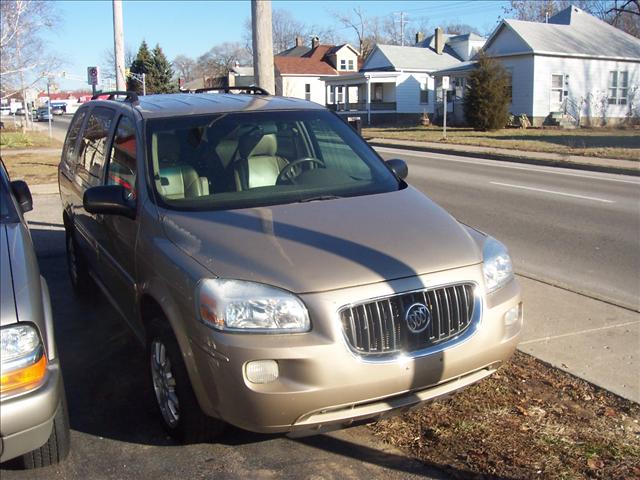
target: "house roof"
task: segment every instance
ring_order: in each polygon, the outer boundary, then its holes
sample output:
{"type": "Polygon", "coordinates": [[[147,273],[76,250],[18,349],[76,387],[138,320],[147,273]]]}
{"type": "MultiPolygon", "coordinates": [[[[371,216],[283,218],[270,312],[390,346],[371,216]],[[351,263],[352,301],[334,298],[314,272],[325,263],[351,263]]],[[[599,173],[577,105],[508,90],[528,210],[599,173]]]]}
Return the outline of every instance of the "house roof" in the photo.
{"type": "Polygon", "coordinates": [[[433,76],[437,77],[453,75],[461,75],[471,71],[475,69],[478,62],[475,60],[470,60],[472,61],[461,62],[454,66],[433,72],[433,76]]]}
{"type": "Polygon", "coordinates": [[[491,36],[485,47],[487,51],[495,39],[504,28],[511,28],[528,46],[527,52],[574,56],[636,59],[640,59],[640,40],[614,27],[574,6],[570,6],[549,19],[549,23],[545,23],[516,20],[503,20],[491,36]]]}
{"type": "Polygon", "coordinates": [[[243,76],[254,76],[254,68],[251,66],[235,66],[230,69],[230,71],[238,75],[243,76]]]}
{"type": "Polygon", "coordinates": [[[321,45],[311,50],[301,57],[289,56],[284,56],[278,55],[274,57],[274,63],[277,70],[282,74],[317,75],[338,75],[338,73],[325,59],[329,51],[335,48],[335,46],[329,45],[321,45]]]}
{"type": "Polygon", "coordinates": [[[438,54],[433,49],[429,48],[377,44],[375,48],[381,52],[386,57],[390,64],[390,66],[396,70],[414,70],[427,71],[443,69],[460,63],[460,59],[450,47],[445,46],[442,56],[438,54]]]}
{"type": "Polygon", "coordinates": [[[284,56],[301,57],[308,53],[312,50],[311,47],[305,46],[295,46],[276,54],[276,57],[280,56],[284,56]]]}
{"type": "Polygon", "coordinates": [[[458,35],[450,36],[448,40],[449,42],[464,41],[468,40],[471,41],[484,41],[487,39],[484,37],[479,35],[472,32],[470,32],[470,33],[458,35]]]}

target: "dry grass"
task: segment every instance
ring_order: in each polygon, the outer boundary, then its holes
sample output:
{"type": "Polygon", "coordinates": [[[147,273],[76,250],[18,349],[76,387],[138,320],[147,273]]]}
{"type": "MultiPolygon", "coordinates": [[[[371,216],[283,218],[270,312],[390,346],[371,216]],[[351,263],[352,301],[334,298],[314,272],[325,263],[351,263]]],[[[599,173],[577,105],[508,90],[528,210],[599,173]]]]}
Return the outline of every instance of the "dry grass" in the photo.
{"type": "Polygon", "coordinates": [[[57,183],[57,167],[60,161],[60,154],[21,153],[3,156],[3,160],[12,180],[16,180],[20,179],[24,180],[30,185],[50,183],[57,183]]]}
{"type": "Polygon", "coordinates": [[[517,353],[512,361],[488,379],[450,399],[429,404],[403,416],[379,422],[371,426],[374,432],[387,442],[399,447],[428,464],[436,466],[457,478],[522,478],[569,479],[578,478],[623,479],[640,478],[640,406],[544,364],[525,354],[517,353]]]}
{"type": "Polygon", "coordinates": [[[46,148],[59,147],[62,145],[60,141],[55,139],[50,139],[46,133],[27,131],[29,132],[24,133],[8,126],[6,129],[0,130],[0,148],[4,149],[46,148]]]}
{"type": "Polygon", "coordinates": [[[505,129],[493,132],[479,132],[464,128],[447,128],[447,141],[442,140],[442,128],[414,126],[412,127],[384,127],[363,129],[364,138],[385,138],[405,140],[446,143],[531,151],[613,158],[640,160],[640,130],[632,128],[626,129],[580,129],[572,130],[550,129],[505,129]]]}

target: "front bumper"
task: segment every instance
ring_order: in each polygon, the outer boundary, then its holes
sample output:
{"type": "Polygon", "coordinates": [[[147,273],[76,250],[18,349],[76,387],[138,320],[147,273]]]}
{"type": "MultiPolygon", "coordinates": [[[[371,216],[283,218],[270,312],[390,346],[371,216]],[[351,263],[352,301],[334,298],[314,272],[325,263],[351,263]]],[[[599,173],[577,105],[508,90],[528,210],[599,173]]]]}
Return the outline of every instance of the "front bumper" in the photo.
{"type": "Polygon", "coordinates": [[[60,405],[63,391],[62,376],[58,360],[52,360],[47,367],[47,372],[44,382],[33,390],[5,398],[0,401],[0,462],[6,461],[36,449],[45,444],[52,433],[54,418],[60,405]]]}
{"type": "Polygon", "coordinates": [[[346,344],[337,312],[342,306],[358,300],[378,297],[399,292],[468,280],[482,286],[480,269],[476,265],[453,271],[390,282],[302,296],[311,316],[313,331],[303,334],[269,335],[218,333],[203,327],[204,342],[191,340],[197,374],[192,376],[196,394],[207,396],[200,404],[213,406],[207,413],[247,430],[262,432],[291,432],[303,435],[337,428],[368,419],[375,419],[402,411],[432,399],[448,395],[476,382],[493,373],[500,364],[511,356],[518,342],[521,326],[506,332],[503,314],[520,303],[520,290],[515,280],[487,297],[481,290],[482,318],[475,333],[462,341],[452,341],[441,350],[422,356],[407,355],[378,361],[359,357],[346,344]],[[277,360],[280,378],[268,384],[253,384],[246,379],[245,363],[257,360],[277,360]]]}

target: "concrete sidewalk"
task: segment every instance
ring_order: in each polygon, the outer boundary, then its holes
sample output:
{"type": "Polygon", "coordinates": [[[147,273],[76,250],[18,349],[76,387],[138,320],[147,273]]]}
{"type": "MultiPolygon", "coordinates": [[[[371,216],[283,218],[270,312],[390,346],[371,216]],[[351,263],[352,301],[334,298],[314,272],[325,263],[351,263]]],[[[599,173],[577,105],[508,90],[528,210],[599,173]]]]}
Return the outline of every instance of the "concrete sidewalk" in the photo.
{"type": "Polygon", "coordinates": [[[378,146],[413,150],[463,156],[534,164],[575,169],[599,171],[640,176],[640,158],[636,161],[630,160],[596,157],[592,157],[543,152],[537,152],[489,147],[433,142],[426,142],[380,138],[367,138],[368,143],[373,146],[378,146]]]}

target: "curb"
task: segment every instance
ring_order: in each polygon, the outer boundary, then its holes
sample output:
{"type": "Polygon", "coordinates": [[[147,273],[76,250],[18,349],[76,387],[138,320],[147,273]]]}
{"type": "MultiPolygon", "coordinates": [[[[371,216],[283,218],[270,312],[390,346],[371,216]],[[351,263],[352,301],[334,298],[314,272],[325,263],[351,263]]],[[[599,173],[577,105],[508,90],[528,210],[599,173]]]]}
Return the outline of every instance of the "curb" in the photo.
{"type": "Polygon", "coordinates": [[[637,168],[608,165],[585,163],[579,163],[570,161],[525,157],[515,155],[507,155],[499,153],[464,151],[428,146],[406,145],[395,143],[389,143],[382,141],[373,139],[369,140],[365,138],[369,145],[391,148],[397,148],[415,151],[445,154],[459,156],[503,161],[561,168],[588,171],[592,171],[636,176],[640,176],[640,163],[637,168]]]}

